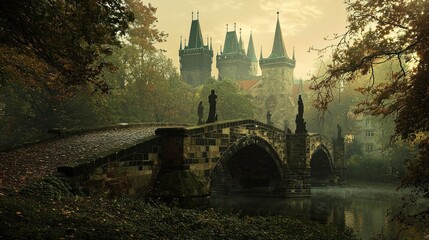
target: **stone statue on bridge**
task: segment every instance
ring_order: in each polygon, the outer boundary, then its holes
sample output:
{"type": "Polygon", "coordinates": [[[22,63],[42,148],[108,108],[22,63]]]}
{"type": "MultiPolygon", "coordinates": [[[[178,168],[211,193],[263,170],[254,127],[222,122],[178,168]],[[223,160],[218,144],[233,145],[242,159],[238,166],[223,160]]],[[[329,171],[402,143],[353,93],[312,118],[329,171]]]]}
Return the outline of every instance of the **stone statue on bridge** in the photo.
{"type": "Polygon", "coordinates": [[[298,102],[298,113],[296,116],[296,121],[295,119],[296,125],[296,130],[295,132],[296,134],[301,133],[307,133],[306,124],[303,117],[304,111],[304,105],[302,100],[301,95],[299,95],[298,102]]]}
{"type": "Polygon", "coordinates": [[[209,105],[209,113],[208,118],[206,122],[207,123],[212,123],[216,121],[217,120],[216,107],[216,102],[217,96],[214,89],[213,90],[212,88],[211,93],[208,97],[209,105]]]}
{"type": "Polygon", "coordinates": [[[203,104],[201,100],[198,105],[198,125],[202,124],[204,123],[203,118],[204,113],[203,104]]]}
{"type": "Polygon", "coordinates": [[[270,111],[267,111],[267,116],[266,114],[267,120],[267,125],[273,125],[273,121],[272,123],[271,118],[272,115],[270,111]]]}

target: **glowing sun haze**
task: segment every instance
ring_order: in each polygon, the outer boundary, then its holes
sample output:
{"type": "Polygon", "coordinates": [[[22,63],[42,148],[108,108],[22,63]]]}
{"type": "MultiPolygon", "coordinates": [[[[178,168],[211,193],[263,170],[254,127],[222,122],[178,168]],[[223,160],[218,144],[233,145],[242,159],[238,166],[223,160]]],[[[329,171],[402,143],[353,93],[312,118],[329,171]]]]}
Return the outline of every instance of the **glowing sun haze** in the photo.
{"type": "MultiPolygon", "coordinates": [[[[230,25],[228,30],[232,31],[236,22],[237,28],[237,34],[242,28],[242,36],[246,50],[250,33],[252,31],[256,54],[259,60],[260,52],[262,47],[263,57],[267,57],[271,53],[277,16],[276,12],[278,11],[284,40],[288,55],[292,57],[293,48],[295,47],[296,66],[294,72],[295,78],[308,79],[315,66],[317,56],[316,52],[308,52],[310,47],[321,48],[331,43],[326,41],[324,37],[331,36],[335,33],[341,34],[345,32],[346,20],[345,6],[342,0],[214,0],[210,1],[204,0],[158,0],[149,2],[158,9],[156,15],[158,19],[157,28],[169,34],[166,43],[157,44],[157,47],[166,50],[166,55],[173,60],[174,66],[179,67],[178,52],[181,37],[188,39],[192,17],[194,11],[194,19],[199,15],[200,24],[205,44],[207,44],[207,37],[212,38],[214,55],[218,53],[221,46],[224,42],[226,31],[226,24],[230,25]]],[[[217,72],[214,56],[212,68],[212,75],[217,77],[217,72]]]]}

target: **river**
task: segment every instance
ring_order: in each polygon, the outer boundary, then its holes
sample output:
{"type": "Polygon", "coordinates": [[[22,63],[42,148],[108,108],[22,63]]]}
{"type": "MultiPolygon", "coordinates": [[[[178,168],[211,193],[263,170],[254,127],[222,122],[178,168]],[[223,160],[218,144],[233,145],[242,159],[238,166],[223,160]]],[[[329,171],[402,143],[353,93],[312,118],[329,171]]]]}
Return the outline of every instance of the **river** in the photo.
{"type": "MultiPolygon", "coordinates": [[[[392,221],[390,216],[386,213],[390,211],[396,213],[402,204],[400,200],[402,193],[396,191],[396,185],[392,184],[369,183],[357,183],[344,186],[312,187],[312,198],[273,198],[232,196],[216,195],[211,197],[211,205],[215,208],[232,209],[250,215],[281,215],[316,221],[323,224],[332,224],[336,226],[340,229],[347,227],[354,229],[358,236],[363,239],[370,239],[381,233],[387,239],[395,239],[399,232],[399,239],[429,239],[429,230],[419,227],[413,227],[406,230],[402,230],[402,225],[397,221],[392,221]]],[[[426,200],[420,203],[416,207],[422,209],[425,205],[429,204],[426,200]]]]}

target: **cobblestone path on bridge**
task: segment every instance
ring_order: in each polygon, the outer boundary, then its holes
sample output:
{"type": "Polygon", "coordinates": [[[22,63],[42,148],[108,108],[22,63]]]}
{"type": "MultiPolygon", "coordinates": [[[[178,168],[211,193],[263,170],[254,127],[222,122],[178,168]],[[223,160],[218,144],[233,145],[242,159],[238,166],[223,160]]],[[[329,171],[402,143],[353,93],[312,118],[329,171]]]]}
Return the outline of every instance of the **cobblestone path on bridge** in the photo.
{"type": "Polygon", "coordinates": [[[168,127],[164,125],[160,126],[137,125],[131,127],[111,129],[102,131],[96,131],[59,139],[55,139],[19,148],[6,152],[0,152],[0,194],[3,195],[6,189],[17,191],[31,181],[38,180],[57,172],[57,167],[91,160],[101,156],[109,151],[129,145],[139,143],[150,137],[155,135],[155,130],[160,127],[168,127]]]}

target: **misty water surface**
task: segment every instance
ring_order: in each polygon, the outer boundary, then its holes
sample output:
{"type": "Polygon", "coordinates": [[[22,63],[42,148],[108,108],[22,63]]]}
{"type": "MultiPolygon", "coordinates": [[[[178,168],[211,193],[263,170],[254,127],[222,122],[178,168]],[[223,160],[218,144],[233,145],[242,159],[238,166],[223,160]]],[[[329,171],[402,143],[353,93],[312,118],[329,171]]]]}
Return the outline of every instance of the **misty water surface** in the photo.
{"type": "MultiPolygon", "coordinates": [[[[391,211],[397,212],[402,204],[400,200],[401,196],[401,192],[396,191],[396,185],[392,184],[368,183],[358,183],[345,186],[313,187],[311,198],[299,199],[266,198],[262,197],[248,197],[216,195],[212,197],[211,204],[216,208],[234,209],[248,215],[277,215],[277,214],[311,220],[326,224],[333,224],[342,230],[346,226],[354,229],[362,239],[369,239],[379,234],[383,233],[386,239],[394,238],[400,232],[399,239],[429,239],[429,230],[417,227],[406,230],[401,230],[402,226],[399,222],[391,220],[387,213],[391,211]]],[[[424,204],[428,204],[427,200],[426,202],[419,202],[417,208],[421,208],[424,204]]]]}

